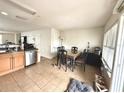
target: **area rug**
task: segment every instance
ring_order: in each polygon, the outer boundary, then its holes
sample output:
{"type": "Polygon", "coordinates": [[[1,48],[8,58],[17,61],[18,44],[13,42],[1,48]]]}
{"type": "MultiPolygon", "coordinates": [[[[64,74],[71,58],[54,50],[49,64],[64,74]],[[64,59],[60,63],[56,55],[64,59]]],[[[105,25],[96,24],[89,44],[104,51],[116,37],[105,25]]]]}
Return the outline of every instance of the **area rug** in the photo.
{"type": "Polygon", "coordinates": [[[84,82],[82,82],[78,80],[71,78],[66,90],[64,91],[67,92],[94,92],[93,88],[91,88],[93,87],[84,82]]]}

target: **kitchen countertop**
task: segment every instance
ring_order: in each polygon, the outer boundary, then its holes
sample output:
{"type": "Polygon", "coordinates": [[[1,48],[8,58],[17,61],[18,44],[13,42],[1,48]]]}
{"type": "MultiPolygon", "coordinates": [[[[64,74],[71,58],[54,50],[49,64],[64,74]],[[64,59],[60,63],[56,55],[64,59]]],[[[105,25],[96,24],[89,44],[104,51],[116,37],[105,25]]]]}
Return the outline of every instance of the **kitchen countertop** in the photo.
{"type": "Polygon", "coordinates": [[[5,52],[1,52],[0,55],[4,54],[8,54],[17,53],[24,52],[24,50],[19,50],[21,51],[17,51],[5,52]]]}

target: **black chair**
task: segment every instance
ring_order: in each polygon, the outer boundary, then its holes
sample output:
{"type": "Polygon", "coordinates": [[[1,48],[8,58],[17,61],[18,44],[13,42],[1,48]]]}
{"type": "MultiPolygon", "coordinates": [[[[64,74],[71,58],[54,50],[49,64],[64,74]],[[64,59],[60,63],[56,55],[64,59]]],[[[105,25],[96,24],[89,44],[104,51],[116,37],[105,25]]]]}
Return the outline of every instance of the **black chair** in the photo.
{"type": "Polygon", "coordinates": [[[58,67],[59,55],[59,51],[64,50],[65,50],[65,47],[63,46],[59,47],[57,47],[57,65],[58,67]]]}
{"type": "Polygon", "coordinates": [[[87,59],[87,54],[86,53],[82,53],[82,51],[76,59],[75,62],[76,65],[81,64],[79,65],[83,66],[84,70],[85,73],[85,67],[87,59]]]}
{"type": "Polygon", "coordinates": [[[65,46],[61,46],[61,49],[64,50],[65,50],[65,46]]]}
{"type": "Polygon", "coordinates": [[[87,64],[97,67],[100,69],[102,64],[101,56],[97,55],[99,54],[92,53],[88,53],[87,58],[87,64]]]}
{"type": "Polygon", "coordinates": [[[86,51],[86,48],[83,53],[83,55],[85,59],[86,64],[94,66],[100,68],[102,64],[101,55],[100,53],[100,55],[93,53],[92,53],[88,51],[86,51]]]}
{"type": "Polygon", "coordinates": [[[71,52],[75,54],[78,52],[78,47],[73,46],[71,49],[71,52]]]}
{"type": "Polygon", "coordinates": [[[59,63],[58,61],[59,69],[61,68],[61,65],[65,65],[65,73],[67,70],[68,66],[71,67],[72,67],[72,58],[68,56],[67,55],[67,51],[65,50],[61,50],[58,52],[59,58],[59,63]]]}

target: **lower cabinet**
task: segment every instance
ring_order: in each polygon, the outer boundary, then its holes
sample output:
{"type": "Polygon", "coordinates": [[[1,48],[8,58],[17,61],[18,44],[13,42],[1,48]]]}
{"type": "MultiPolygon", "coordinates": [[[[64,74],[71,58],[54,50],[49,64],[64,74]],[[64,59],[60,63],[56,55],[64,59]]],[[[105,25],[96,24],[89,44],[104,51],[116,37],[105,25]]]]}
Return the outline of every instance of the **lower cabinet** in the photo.
{"type": "Polygon", "coordinates": [[[19,69],[23,67],[24,67],[24,53],[16,53],[18,54],[14,54],[13,57],[13,68],[14,70],[19,69]]]}
{"type": "Polygon", "coordinates": [[[11,72],[15,71],[19,69],[24,68],[24,52],[14,52],[14,53],[0,54],[0,76],[11,72]]]}
{"type": "Polygon", "coordinates": [[[10,72],[10,71],[12,67],[12,59],[11,55],[6,54],[2,54],[1,56],[0,54],[0,74],[1,74],[5,73],[10,72]]]}

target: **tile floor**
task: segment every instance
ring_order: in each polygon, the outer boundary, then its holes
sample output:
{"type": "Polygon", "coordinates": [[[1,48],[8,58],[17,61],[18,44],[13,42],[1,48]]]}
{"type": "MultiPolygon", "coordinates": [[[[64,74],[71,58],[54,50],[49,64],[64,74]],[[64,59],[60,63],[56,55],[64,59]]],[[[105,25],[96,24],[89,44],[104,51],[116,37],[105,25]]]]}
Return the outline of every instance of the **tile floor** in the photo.
{"type": "Polygon", "coordinates": [[[5,75],[0,77],[0,91],[5,92],[9,91],[10,92],[21,92],[19,91],[26,92],[63,92],[66,88],[69,82],[70,78],[74,78],[80,80],[89,84],[92,85],[94,79],[94,75],[97,71],[98,70],[94,67],[87,65],[86,66],[86,71],[84,72],[82,67],[78,66],[76,66],[76,69],[72,73],[68,68],[68,70],[66,73],[63,68],[59,69],[58,68],[57,66],[51,64],[55,64],[56,63],[56,59],[49,60],[47,59],[43,59],[45,60],[41,60],[41,62],[34,65],[28,67],[24,69],[19,70],[10,74],[5,75]]]}

